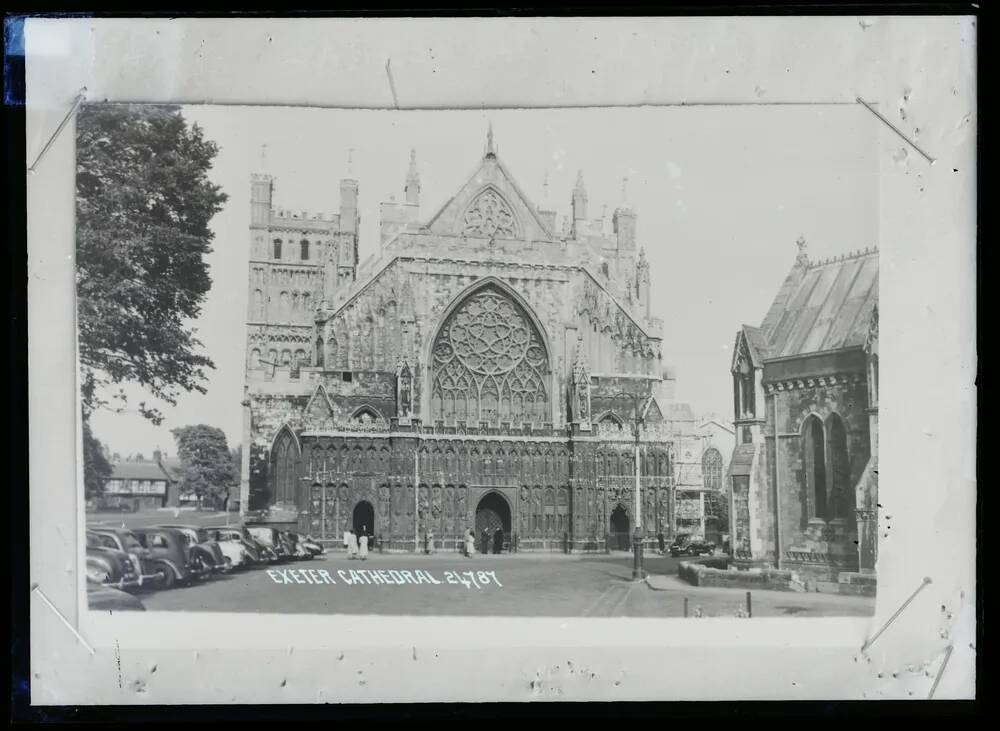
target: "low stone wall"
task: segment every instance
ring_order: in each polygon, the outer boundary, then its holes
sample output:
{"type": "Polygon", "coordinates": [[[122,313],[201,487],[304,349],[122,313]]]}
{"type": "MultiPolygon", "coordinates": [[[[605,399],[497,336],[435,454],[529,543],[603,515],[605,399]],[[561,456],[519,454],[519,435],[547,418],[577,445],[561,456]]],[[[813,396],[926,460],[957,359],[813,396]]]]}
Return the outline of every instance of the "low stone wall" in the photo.
{"type": "Polygon", "coordinates": [[[678,576],[694,586],[709,587],[740,588],[805,592],[805,586],[790,570],[764,569],[743,571],[734,569],[714,568],[703,563],[681,562],[678,567],[678,576]]]}

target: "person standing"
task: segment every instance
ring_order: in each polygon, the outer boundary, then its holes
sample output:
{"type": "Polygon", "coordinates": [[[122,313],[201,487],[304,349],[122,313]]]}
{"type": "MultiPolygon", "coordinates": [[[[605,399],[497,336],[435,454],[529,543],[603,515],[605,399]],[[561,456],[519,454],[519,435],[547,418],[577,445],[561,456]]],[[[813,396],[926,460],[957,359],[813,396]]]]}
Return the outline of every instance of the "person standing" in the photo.
{"type": "Polygon", "coordinates": [[[368,538],[366,527],[363,526],[359,539],[359,558],[362,560],[366,560],[368,555],[368,548],[369,536],[368,538]]]}
{"type": "Polygon", "coordinates": [[[490,536],[488,531],[485,527],[482,532],[481,541],[481,552],[488,555],[490,547],[490,536]]]}
{"type": "Polygon", "coordinates": [[[502,528],[498,528],[494,533],[493,542],[493,553],[498,554],[502,552],[503,544],[504,540],[504,536],[502,528]]]}
{"type": "Polygon", "coordinates": [[[358,544],[357,537],[351,528],[347,531],[348,547],[348,558],[353,560],[357,558],[358,550],[358,544]]]}
{"type": "Polygon", "coordinates": [[[475,552],[475,542],[474,535],[471,528],[466,530],[465,537],[465,554],[467,558],[471,558],[475,552]]]}
{"type": "Polygon", "coordinates": [[[429,530],[426,535],[426,553],[429,555],[434,552],[434,532],[429,530]]]}
{"type": "Polygon", "coordinates": [[[665,553],[665,537],[662,531],[660,531],[657,536],[659,551],[661,555],[665,553]]]}

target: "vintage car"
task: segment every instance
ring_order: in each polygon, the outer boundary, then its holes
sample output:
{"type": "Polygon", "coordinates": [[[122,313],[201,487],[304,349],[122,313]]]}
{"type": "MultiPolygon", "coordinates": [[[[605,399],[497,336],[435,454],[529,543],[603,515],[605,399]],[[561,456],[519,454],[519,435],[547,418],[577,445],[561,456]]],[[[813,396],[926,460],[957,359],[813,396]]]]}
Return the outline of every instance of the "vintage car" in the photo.
{"type": "Polygon", "coordinates": [[[135,586],[139,583],[140,569],[137,563],[127,552],[103,546],[97,534],[88,532],[86,537],[87,541],[86,550],[86,571],[88,580],[104,585],[108,585],[120,588],[135,586]]]}
{"type": "Polygon", "coordinates": [[[225,559],[230,562],[232,567],[245,567],[259,563],[264,560],[261,555],[260,547],[245,538],[239,529],[229,527],[207,528],[211,539],[218,543],[223,552],[225,559]]]}
{"type": "Polygon", "coordinates": [[[278,561],[285,561],[295,559],[295,555],[294,548],[288,538],[279,530],[267,527],[254,526],[246,529],[254,539],[260,542],[267,548],[273,551],[278,561]]]}
{"type": "Polygon", "coordinates": [[[181,531],[191,543],[192,550],[191,554],[193,560],[203,562],[207,571],[225,571],[232,567],[232,563],[226,563],[226,556],[217,542],[212,540],[207,528],[190,525],[165,524],[157,527],[169,528],[181,531]]]}
{"type": "Polygon", "coordinates": [[[128,593],[92,580],[88,578],[87,589],[88,607],[92,610],[125,611],[145,611],[145,607],[139,599],[128,593]]]}
{"type": "Polygon", "coordinates": [[[680,556],[689,556],[710,555],[714,553],[716,548],[715,544],[707,541],[700,537],[685,533],[676,536],[675,540],[671,544],[669,548],[670,555],[675,557],[680,556]]]}
{"type": "Polygon", "coordinates": [[[182,531],[176,529],[161,527],[150,527],[146,528],[134,528],[133,532],[144,547],[150,550],[152,561],[164,575],[160,587],[169,589],[176,583],[186,584],[197,578],[203,578],[211,573],[211,568],[207,564],[203,549],[191,545],[189,537],[182,531]]]}
{"type": "Polygon", "coordinates": [[[286,533],[294,546],[296,556],[307,559],[310,559],[314,557],[325,553],[325,549],[309,535],[305,535],[290,531],[286,533]]]}
{"type": "Polygon", "coordinates": [[[137,569],[137,579],[136,586],[147,586],[161,583],[163,579],[163,568],[153,564],[150,551],[143,546],[133,532],[125,528],[115,528],[95,527],[88,530],[88,534],[94,534],[101,547],[121,551],[128,554],[133,564],[137,569]]]}

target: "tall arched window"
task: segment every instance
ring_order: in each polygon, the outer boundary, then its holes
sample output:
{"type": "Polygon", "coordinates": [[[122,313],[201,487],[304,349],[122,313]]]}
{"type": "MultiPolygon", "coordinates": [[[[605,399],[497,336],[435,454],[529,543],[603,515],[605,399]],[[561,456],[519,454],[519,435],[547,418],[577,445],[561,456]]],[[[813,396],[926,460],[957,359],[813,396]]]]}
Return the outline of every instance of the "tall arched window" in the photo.
{"type": "Polygon", "coordinates": [[[282,257],[282,240],[279,238],[273,240],[273,258],[280,260],[282,257]]]}
{"type": "Polygon", "coordinates": [[[449,316],[438,333],[432,352],[432,419],[464,418],[474,424],[484,420],[493,423],[501,420],[519,424],[525,422],[541,423],[545,420],[550,404],[546,381],[550,372],[548,356],[540,334],[523,308],[498,286],[488,284],[467,297],[449,316]]]}
{"type": "Polygon", "coordinates": [[[316,341],[315,350],[315,354],[316,364],[319,368],[324,366],[324,343],[322,337],[318,337],[316,341]]]}
{"type": "Polygon", "coordinates": [[[262,320],[264,317],[263,292],[259,289],[255,289],[253,296],[253,315],[255,319],[262,320]]]}
{"type": "Polygon", "coordinates": [[[309,260],[309,242],[304,238],[300,243],[300,259],[304,261],[309,260]]]}
{"type": "Polygon", "coordinates": [[[808,513],[810,518],[825,518],[827,514],[827,483],[825,442],[823,424],[817,416],[811,415],[805,421],[803,425],[803,442],[807,492],[806,501],[809,508],[808,513]]]}
{"type": "Polygon", "coordinates": [[[279,503],[294,504],[296,499],[298,448],[292,435],[286,429],[279,437],[274,446],[272,463],[273,473],[273,503],[279,503]]]}
{"type": "Polygon", "coordinates": [[[717,491],[721,490],[722,486],[723,458],[718,449],[711,447],[704,452],[702,459],[702,465],[703,485],[708,490],[717,491]]]}
{"type": "Polygon", "coordinates": [[[850,466],[847,448],[847,440],[846,429],[842,418],[836,414],[832,414],[827,420],[827,455],[829,462],[829,472],[830,498],[828,502],[828,517],[833,518],[848,518],[853,512],[853,490],[850,481],[850,466]]]}

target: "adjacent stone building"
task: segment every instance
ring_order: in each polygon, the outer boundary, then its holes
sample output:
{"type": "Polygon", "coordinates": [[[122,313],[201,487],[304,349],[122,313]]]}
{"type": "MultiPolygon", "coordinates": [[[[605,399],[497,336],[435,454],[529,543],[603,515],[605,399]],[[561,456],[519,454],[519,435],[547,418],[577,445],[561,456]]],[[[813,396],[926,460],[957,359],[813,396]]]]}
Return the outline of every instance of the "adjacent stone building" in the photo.
{"type": "Polygon", "coordinates": [[[438,211],[422,212],[417,157],[411,153],[402,202],[381,203],[378,251],[359,267],[358,181],[341,180],[339,211],[333,214],[292,213],[274,208],[274,180],[265,174],[252,177],[243,483],[240,503],[246,520],[291,527],[330,539],[350,527],[373,534],[384,550],[420,550],[429,531],[439,550],[457,549],[466,529],[503,535],[504,550],[599,550],[628,547],[635,524],[635,418],[642,420],[639,438],[641,489],[640,520],[644,541],[674,530],[675,436],[673,378],[664,378],[662,323],[650,313],[650,267],[637,241],[637,214],[623,200],[609,221],[592,215],[582,172],[570,195],[570,214],[560,228],[552,205],[534,206],[496,153],[491,131],[469,177],[438,211]]]}
{"type": "Polygon", "coordinates": [[[876,548],[878,363],[878,250],[866,250],[819,262],[809,261],[804,240],[800,239],[797,259],[759,328],[746,325],[737,333],[732,366],[737,443],[726,475],[732,489],[731,523],[733,555],[738,567],[776,566],[819,581],[852,582],[856,572],[874,573],[876,548]]]}

